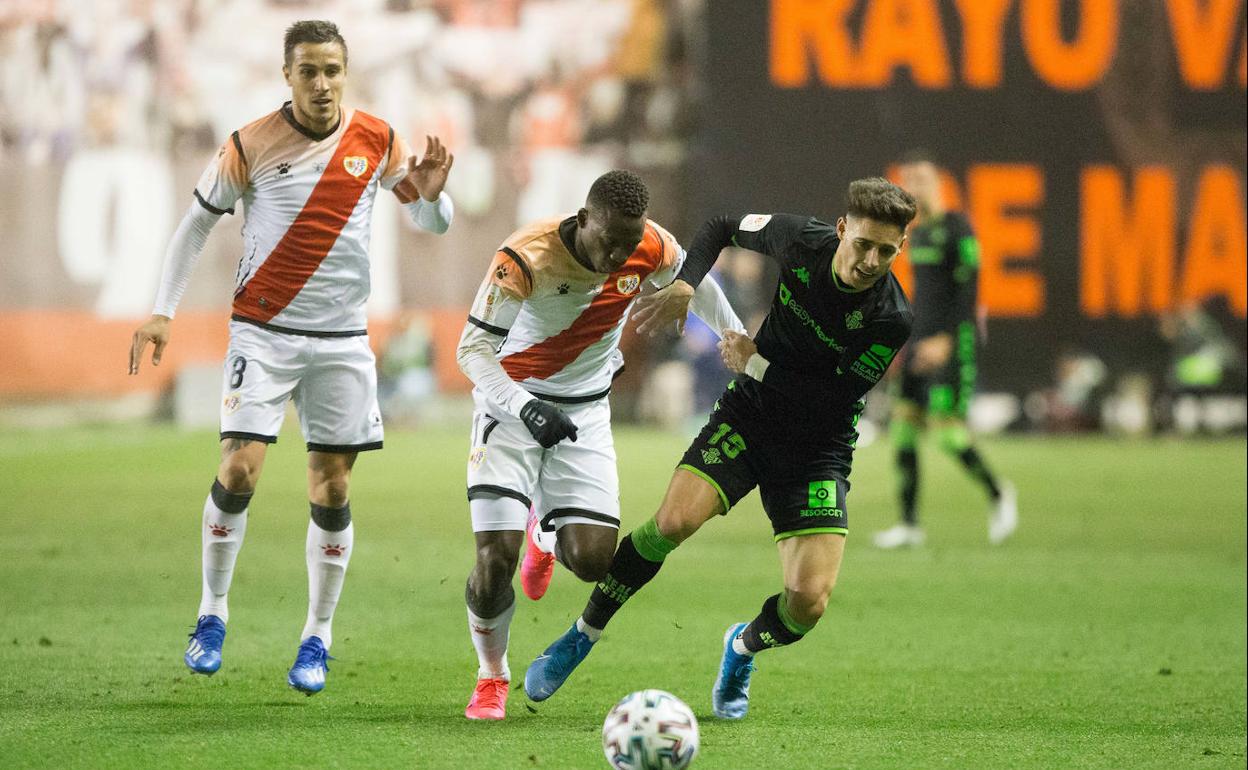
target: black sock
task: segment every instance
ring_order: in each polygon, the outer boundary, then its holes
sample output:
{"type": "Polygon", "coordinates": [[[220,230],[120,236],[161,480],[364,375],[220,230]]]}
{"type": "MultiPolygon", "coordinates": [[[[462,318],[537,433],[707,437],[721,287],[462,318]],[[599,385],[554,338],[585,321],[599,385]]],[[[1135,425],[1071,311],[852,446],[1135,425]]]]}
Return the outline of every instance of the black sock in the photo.
{"type": "Polygon", "coordinates": [[[585,623],[594,628],[603,629],[614,615],[627,600],[657,574],[663,562],[648,560],[637,551],[631,533],[620,541],[607,575],[595,587],[582,615],[585,623]]]}
{"type": "Polygon", "coordinates": [[[917,515],[918,467],[917,452],[914,446],[897,450],[896,461],[900,477],[900,495],[902,507],[902,519],[904,523],[911,525],[917,525],[917,515]]]}
{"type": "Polygon", "coordinates": [[[748,624],[741,634],[744,646],[753,654],[765,649],[788,645],[799,641],[812,627],[802,627],[790,618],[786,609],[782,609],[783,594],[778,594],[770,597],[765,601],[758,616],[748,624]]]}
{"type": "Polygon", "coordinates": [[[973,446],[969,446],[960,453],[958,457],[972,477],[981,483],[988,492],[989,496],[994,500],[1000,498],[1000,490],[995,477],[987,467],[982,458],[973,446]]]}

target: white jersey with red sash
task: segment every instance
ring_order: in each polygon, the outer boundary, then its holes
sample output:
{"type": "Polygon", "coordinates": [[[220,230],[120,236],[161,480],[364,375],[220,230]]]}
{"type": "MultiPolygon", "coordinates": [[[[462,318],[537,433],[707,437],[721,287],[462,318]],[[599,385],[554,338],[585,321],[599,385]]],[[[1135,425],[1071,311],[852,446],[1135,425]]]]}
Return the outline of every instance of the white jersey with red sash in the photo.
{"type": "Polygon", "coordinates": [[[509,377],[533,394],[567,399],[603,394],[624,362],[618,348],[628,312],[646,280],[663,287],[673,280],[682,263],[684,252],[672,234],[648,219],[642,241],[622,267],[608,275],[593,272],[577,261],[559,235],[561,218],[539,221],[514,233],[500,247],[470,312],[469,322],[505,338],[496,356],[509,377]]]}
{"type": "Polygon", "coordinates": [[[289,104],[233,133],[197,183],[194,195],[201,205],[215,213],[232,212],[240,197],[244,206],[243,251],[236,274],[233,313],[236,319],[262,324],[279,331],[326,333],[362,332],[366,327],[365,304],[370,291],[368,250],[373,203],[379,186],[390,189],[403,179],[409,148],[385,121],[358,110],[343,108],[338,126],[326,136],[316,136],[295,122],[289,104]]]}

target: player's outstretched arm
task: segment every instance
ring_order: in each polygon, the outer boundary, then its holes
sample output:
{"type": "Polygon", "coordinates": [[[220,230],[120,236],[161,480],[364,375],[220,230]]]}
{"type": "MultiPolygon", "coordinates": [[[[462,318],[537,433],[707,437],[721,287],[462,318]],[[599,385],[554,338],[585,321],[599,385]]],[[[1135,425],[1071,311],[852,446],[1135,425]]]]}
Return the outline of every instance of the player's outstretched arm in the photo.
{"type": "Polygon", "coordinates": [[[152,364],[158,366],[170,338],[170,325],[178,304],[189,283],[190,277],[212,229],[222,215],[209,210],[200,201],[191,204],[169,243],[152,316],[134,331],[129,360],[129,375],[137,375],[144,351],[149,343],[153,345],[152,364]]]}
{"type": "Polygon", "coordinates": [[[690,303],[695,293],[694,287],[684,280],[676,279],[670,284],[654,293],[640,297],[637,301],[634,317],[638,322],[637,333],[652,336],[673,325],[678,335],[682,332],[689,310],[690,303]]]}
{"type": "Polygon", "coordinates": [[[747,331],[721,288],[712,276],[708,275],[698,286],[688,308],[711,328],[721,339],[728,330],[744,335],[747,331]]]}

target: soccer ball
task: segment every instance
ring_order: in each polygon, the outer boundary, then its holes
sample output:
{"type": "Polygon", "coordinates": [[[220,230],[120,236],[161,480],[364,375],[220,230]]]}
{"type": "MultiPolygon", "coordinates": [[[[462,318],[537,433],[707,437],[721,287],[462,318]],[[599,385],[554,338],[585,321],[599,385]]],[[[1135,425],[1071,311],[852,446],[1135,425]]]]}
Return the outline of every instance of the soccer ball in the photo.
{"type": "Polygon", "coordinates": [[[699,746],[699,736],[697,720],[690,708],[676,696],[661,690],[649,689],[628,694],[610,710],[605,719],[602,733],[604,753],[610,765],[617,770],[678,770],[688,767],[696,756],[699,746]]]}

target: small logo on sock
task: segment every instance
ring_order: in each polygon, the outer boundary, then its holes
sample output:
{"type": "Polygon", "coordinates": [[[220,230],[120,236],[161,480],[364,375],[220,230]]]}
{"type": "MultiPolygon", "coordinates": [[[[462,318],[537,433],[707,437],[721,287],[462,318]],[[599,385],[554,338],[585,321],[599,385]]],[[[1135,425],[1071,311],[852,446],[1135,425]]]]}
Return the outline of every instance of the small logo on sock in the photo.
{"type": "Polygon", "coordinates": [[[216,537],[227,537],[235,528],[227,527],[222,524],[217,523],[209,524],[209,528],[212,535],[216,537]]]}
{"type": "Polygon", "coordinates": [[[493,633],[494,629],[481,627],[475,624],[472,624],[472,628],[473,632],[484,636],[488,636],[493,633]]]}
{"type": "Polygon", "coordinates": [[[337,557],[342,556],[345,552],[346,546],[342,544],[326,544],[321,546],[324,555],[328,557],[337,557]]]}

